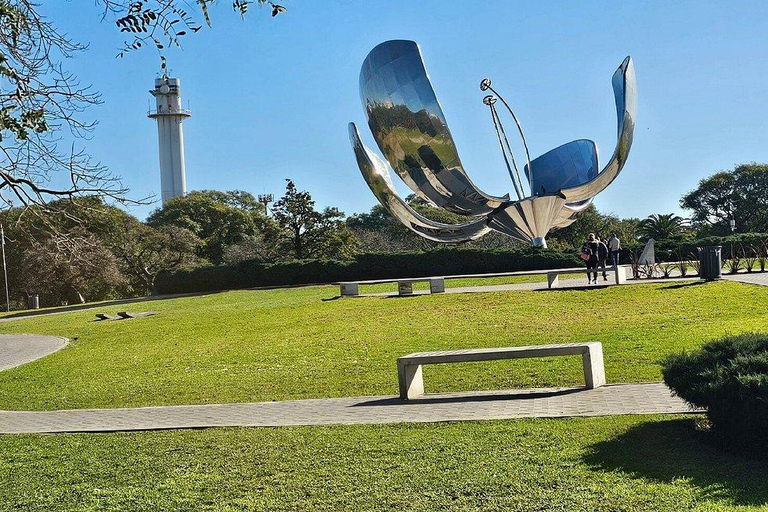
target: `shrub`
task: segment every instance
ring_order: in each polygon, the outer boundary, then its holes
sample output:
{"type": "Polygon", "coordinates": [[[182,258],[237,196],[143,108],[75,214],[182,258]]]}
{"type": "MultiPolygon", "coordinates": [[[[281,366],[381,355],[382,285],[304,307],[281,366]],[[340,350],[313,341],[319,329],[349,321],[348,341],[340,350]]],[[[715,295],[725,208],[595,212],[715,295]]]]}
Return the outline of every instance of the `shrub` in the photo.
{"type": "Polygon", "coordinates": [[[235,265],[228,265],[162,272],[155,279],[156,293],[164,294],[201,292],[271,286],[330,283],[344,281],[502,272],[584,266],[577,254],[529,247],[512,250],[458,249],[452,248],[421,252],[387,253],[369,253],[357,255],[353,261],[321,260],[303,260],[266,264],[254,260],[241,262],[235,265]]]}
{"type": "Polygon", "coordinates": [[[705,407],[715,439],[726,448],[763,457],[768,457],[768,370],[768,334],[758,333],[749,333],[736,336],[729,336],[709,342],[697,351],[670,356],[664,361],[662,371],[665,381],[674,393],[695,406],[705,407]]]}

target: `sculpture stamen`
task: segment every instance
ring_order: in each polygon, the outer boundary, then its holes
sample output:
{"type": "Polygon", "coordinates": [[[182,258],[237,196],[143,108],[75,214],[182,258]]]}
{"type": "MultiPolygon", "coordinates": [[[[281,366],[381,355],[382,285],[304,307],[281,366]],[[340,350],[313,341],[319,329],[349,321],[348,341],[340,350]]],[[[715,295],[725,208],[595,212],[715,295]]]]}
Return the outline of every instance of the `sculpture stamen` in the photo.
{"type": "Polygon", "coordinates": [[[525,195],[521,177],[519,171],[514,155],[495,106],[496,99],[493,95],[489,95],[483,98],[483,103],[489,106],[494,126],[503,158],[511,180],[513,183],[518,199],[522,200],[525,195]],[[515,174],[513,174],[509,161],[511,159],[515,174]],[[506,142],[506,149],[502,141],[506,142]],[[509,159],[507,155],[507,149],[509,153],[509,159]]]}
{"type": "Polygon", "coordinates": [[[492,92],[500,99],[511,115],[516,124],[525,150],[527,166],[529,171],[529,183],[533,183],[531,160],[527,142],[521,125],[516,115],[504,98],[492,87],[491,80],[486,78],[481,83],[480,87],[482,91],[489,90],[492,92]]]}

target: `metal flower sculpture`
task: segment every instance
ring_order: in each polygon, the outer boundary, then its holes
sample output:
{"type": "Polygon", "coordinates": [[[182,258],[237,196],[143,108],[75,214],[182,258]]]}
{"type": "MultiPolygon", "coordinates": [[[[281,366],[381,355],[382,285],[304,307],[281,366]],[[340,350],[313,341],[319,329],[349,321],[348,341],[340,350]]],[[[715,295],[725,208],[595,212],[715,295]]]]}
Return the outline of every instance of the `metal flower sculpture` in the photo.
{"type": "Polygon", "coordinates": [[[618,118],[618,141],[611,159],[602,171],[598,173],[597,147],[593,141],[581,139],[565,144],[531,160],[522,128],[510,106],[493,88],[489,79],[481,81],[481,90],[493,92],[483,100],[490,110],[504,159],[518,199],[510,200],[509,196],[492,196],[477,188],[464,170],[443,113],[426,71],[418,45],[414,41],[394,40],[377,45],[364,60],[360,75],[361,98],[373,136],[388,164],[363,144],[355,123],[349,123],[349,134],[358,164],[364,178],[379,201],[396,219],[421,236],[437,242],[461,242],[476,239],[493,230],[539,246],[546,246],[545,237],[549,231],[569,225],[590,202],[615,179],[625,164],[632,143],[636,111],[636,94],[634,68],[630,56],[625,59],[614,74],[612,79],[618,118]],[[457,224],[438,223],[420,215],[396,193],[388,166],[419,196],[435,205],[468,217],[468,222],[457,224]],[[514,119],[525,150],[526,163],[523,170],[527,183],[528,194],[496,107],[498,98],[514,119]]]}

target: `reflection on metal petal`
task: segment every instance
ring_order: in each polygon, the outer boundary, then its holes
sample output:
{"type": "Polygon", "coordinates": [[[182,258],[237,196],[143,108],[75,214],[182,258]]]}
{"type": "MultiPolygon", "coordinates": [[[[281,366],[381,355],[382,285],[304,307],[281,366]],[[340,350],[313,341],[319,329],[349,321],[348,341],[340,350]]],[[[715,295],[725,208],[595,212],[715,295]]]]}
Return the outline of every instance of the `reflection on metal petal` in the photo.
{"type": "Polygon", "coordinates": [[[415,232],[425,238],[439,242],[464,242],[478,238],[490,231],[486,219],[479,219],[475,221],[456,225],[440,223],[428,219],[420,215],[399,197],[393,186],[389,172],[385,163],[362,143],[357,129],[354,123],[349,123],[349,130],[350,139],[361,173],[372,191],[379,201],[395,218],[415,232]]]}
{"type": "Polygon", "coordinates": [[[578,215],[592,203],[592,198],[579,203],[569,204],[565,204],[557,219],[553,222],[552,230],[559,229],[566,227],[573,223],[577,219],[578,215]]]}
{"type": "Polygon", "coordinates": [[[562,210],[565,203],[564,197],[557,195],[550,195],[546,196],[535,196],[513,203],[492,216],[488,225],[493,229],[499,231],[519,240],[545,246],[544,238],[562,210]]]}
{"type": "Polygon", "coordinates": [[[593,140],[581,139],[563,145],[547,152],[531,161],[532,173],[527,164],[525,170],[533,195],[543,195],[556,193],[565,188],[569,188],[585,184],[596,177],[598,173],[598,163],[597,148],[593,140]]]}
{"type": "Polygon", "coordinates": [[[599,175],[592,180],[580,186],[562,190],[570,203],[581,201],[595,196],[607,187],[618,175],[626,162],[632,143],[636,117],[637,101],[636,82],[633,63],[631,57],[627,57],[622,63],[614,74],[612,80],[616,103],[618,123],[618,139],[616,147],[611,159],[599,175]]]}
{"type": "Polygon", "coordinates": [[[370,129],[380,149],[394,170],[413,191],[426,200],[449,211],[479,218],[469,223],[452,225],[435,222],[420,215],[397,195],[385,162],[363,145],[354,124],[350,123],[349,133],[359,167],[367,183],[382,205],[398,220],[423,237],[440,242],[460,242],[475,239],[493,229],[534,245],[546,246],[545,237],[550,230],[566,227],[618,176],[626,161],[632,144],[637,105],[636,83],[632,59],[627,57],[611,78],[617,110],[618,141],[614,153],[602,172],[598,172],[597,148],[593,141],[582,139],[565,144],[534,159],[524,169],[531,188],[531,196],[511,203],[508,196],[500,197],[489,196],[475,187],[464,170],[441,108],[428,77],[418,45],[411,41],[387,41],[374,48],[365,59],[360,76],[360,90],[370,129]]]}
{"type": "Polygon", "coordinates": [[[380,149],[395,171],[413,191],[436,205],[458,214],[469,215],[483,215],[491,212],[508,201],[508,197],[492,197],[479,190],[466,175],[444,116],[427,74],[418,45],[414,41],[397,40],[385,42],[375,47],[364,60],[360,75],[361,98],[368,118],[369,126],[380,149]]]}

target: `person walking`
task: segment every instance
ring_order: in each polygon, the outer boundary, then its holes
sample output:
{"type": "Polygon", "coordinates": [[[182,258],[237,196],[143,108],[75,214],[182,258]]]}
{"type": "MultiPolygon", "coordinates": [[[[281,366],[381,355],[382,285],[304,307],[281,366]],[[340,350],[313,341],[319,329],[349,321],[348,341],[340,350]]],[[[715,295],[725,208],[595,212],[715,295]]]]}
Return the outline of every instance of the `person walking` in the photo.
{"type": "Polygon", "coordinates": [[[596,236],[596,240],[598,244],[598,262],[602,270],[602,274],[605,282],[608,280],[606,270],[606,263],[609,256],[609,252],[607,244],[602,240],[600,236],[596,236]]]}
{"type": "Polygon", "coordinates": [[[612,264],[616,268],[619,264],[619,259],[621,247],[620,240],[615,233],[612,233],[608,240],[608,248],[610,253],[612,264]]]}
{"type": "Polygon", "coordinates": [[[587,240],[583,246],[581,251],[582,257],[586,262],[587,266],[587,270],[588,284],[593,283],[591,282],[597,283],[597,272],[596,272],[598,260],[598,244],[594,233],[590,233],[587,240]],[[595,269],[594,273],[589,271],[595,269]]]}

